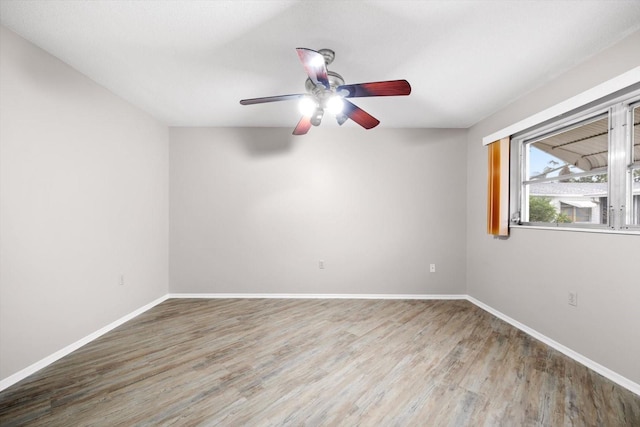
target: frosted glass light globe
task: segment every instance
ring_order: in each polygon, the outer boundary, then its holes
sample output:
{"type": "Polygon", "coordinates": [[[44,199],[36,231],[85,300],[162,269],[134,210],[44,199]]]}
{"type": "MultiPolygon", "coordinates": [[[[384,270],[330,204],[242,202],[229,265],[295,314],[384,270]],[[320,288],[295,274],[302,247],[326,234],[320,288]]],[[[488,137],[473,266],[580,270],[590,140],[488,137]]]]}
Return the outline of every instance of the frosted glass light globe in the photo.
{"type": "Polygon", "coordinates": [[[303,116],[309,116],[313,115],[317,107],[317,104],[312,98],[308,97],[305,97],[301,98],[298,104],[298,108],[300,112],[303,116]]]}
{"type": "Polygon", "coordinates": [[[344,103],[343,98],[337,95],[334,95],[327,100],[326,105],[327,110],[332,114],[337,115],[341,114],[343,111],[344,107],[344,103]]]}

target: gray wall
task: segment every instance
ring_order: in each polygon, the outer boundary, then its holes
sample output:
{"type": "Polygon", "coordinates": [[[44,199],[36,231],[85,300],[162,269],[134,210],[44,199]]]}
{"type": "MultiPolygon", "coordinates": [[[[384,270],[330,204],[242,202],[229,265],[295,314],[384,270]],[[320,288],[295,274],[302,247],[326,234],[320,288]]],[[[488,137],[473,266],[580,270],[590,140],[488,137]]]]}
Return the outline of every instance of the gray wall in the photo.
{"type": "Polygon", "coordinates": [[[640,261],[640,236],[521,229],[513,229],[509,240],[496,240],[486,234],[486,187],[487,153],[481,142],[483,137],[640,65],[640,33],[635,33],[624,41],[594,57],[471,128],[468,135],[467,215],[468,293],[492,307],[635,382],[640,383],[640,283],[638,272],[640,261]],[[566,304],[569,290],[577,291],[579,306],[575,308],[566,304]]]}
{"type": "Polygon", "coordinates": [[[290,129],[258,128],[252,129],[170,128],[170,288],[172,292],[231,293],[306,293],[465,294],[465,172],[466,130],[413,130],[379,129],[368,131],[355,127],[336,128],[327,123],[324,127],[314,128],[304,137],[293,137],[290,129]],[[436,263],[437,273],[429,273],[429,263],[436,263]],[[324,271],[318,268],[319,259],[327,262],[324,271]]]}
{"type": "Polygon", "coordinates": [[[0,268],[0,378],[5,378],[95,331],[168,292],[168,129],[53,57],[0,26],[0,268]],[[125,286],[118,285],[120,273],[125,275],[125,286]]]}

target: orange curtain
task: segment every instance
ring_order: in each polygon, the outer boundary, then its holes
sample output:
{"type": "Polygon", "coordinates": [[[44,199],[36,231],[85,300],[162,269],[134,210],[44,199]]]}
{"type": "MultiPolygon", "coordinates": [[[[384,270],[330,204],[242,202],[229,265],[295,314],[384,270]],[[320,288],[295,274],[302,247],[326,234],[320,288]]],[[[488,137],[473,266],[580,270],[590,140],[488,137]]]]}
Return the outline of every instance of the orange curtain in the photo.
{"type": "Polygon", "coordinates": [[[509,154],[510,138],[508,137],[494,142],[488,145],[488,194],[487,217],[487,233],[497,236],[508,236],[509,232],[508,221],[509,199],[509,154]]]}

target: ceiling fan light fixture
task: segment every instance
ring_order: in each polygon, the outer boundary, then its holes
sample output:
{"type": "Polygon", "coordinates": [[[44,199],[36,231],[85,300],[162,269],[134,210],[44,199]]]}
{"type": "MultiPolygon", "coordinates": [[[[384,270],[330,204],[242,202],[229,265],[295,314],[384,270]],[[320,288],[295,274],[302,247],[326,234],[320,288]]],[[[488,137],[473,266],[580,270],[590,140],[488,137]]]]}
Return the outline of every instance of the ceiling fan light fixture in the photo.
{"type": "Polygon", "coordinates": [[[298,106],[299,111],[302,115],[308,117],[312,116],[318,107],[317,102],[309,96],[305,96],[299,99],[298,106]]]}
{"type": "Polygon", "coordinates": [[[317,108],[313,114],[313,115],[310,120],[311,124],[314,126],[318,126],[321,124],[322,118],[324,114],[324,110],[321,108],[317,108]]]}
{"type": "Polygon", "coordinates": [[[327,99],[325,108],[332,114],[338,116],[343,112],[344,108],[344,102],[341,96],[337,95],[333,95],[327,99]]]}

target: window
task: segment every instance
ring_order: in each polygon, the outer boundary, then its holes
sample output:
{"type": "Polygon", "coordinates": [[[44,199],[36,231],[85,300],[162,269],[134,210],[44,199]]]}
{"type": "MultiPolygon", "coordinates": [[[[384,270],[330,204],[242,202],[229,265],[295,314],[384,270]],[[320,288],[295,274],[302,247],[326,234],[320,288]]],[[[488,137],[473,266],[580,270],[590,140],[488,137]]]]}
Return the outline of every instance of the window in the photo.
{"type": "Polygon", "coordinates": [[[553,120],[512,137],[511,156],[511,197],[510,208],[512,225],[530,225],[561,228],[578,228],[623,231],[640,231],[640,90],[637,85],[624,95],[617,94],[599,103],[594,103],[573,114],[553,120]]]}

